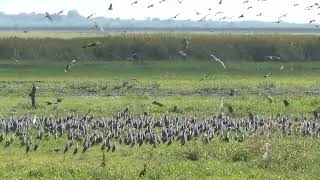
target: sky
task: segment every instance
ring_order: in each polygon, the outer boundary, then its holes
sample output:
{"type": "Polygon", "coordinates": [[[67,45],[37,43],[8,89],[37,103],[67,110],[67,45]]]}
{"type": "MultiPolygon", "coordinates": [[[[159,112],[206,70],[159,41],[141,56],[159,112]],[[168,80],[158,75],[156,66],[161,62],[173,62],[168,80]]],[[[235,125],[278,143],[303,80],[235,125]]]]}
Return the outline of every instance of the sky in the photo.
{"type": "Polygon", "coordinates": [[[245,0],[222,0],[222,4],[218,5],[220,0],[167,0],[162,3],[158,2],[162,0],[138,0],[138,4],[130,6],[130,4],[137,0],[0,0],[0,11],[9,14],[29,13],[33,12],[40,13],[48,12],[51,14],[56,13],[61,10],[65,10],[65,14],[69,10],[77,10],[81,15],[86,16],[90,15],[92,13],[96,13],[95,16],[100,16],[125,19],[144,19],[148,17],[153,18],[168,19],[178,14],[177,19],[183,20],[186,19],[199,20],[206,15],[209,14],[205,19],[219,20],[220,18],[227,17],[227,21],[251,20],[270,21],[277,21],[280,16],[287,14],[282,20],[287,22],[300,23],[308,23],[310,20],[315,19],[316,23],[320,23],[320,14],[320,8],[316,7],[311,10],[305,10],[306,7],[320,1],[310,0],[249,0],[249,3],[243,4],[245,0]],[[113,4],[114,10],[108,12],[108,7],[111,2],[113,4]],[[155,4],[154,8],[146,8],[151,4],[155,4]],[[238,19],[241,14],[245,14],[244,18],[238,19]],[[260,13],[262,13],[261,18],[256,15],[260,13]],[[200,15],[196,15],[196,11],[200,12],[200,15]],[[214,15],[218,12],[224,12],[220,14],[214,15]],[[294,7],[296,3],[301,5],[294,7]],[[246,9],[252,5],[252,9],[246,9]],[[178,1],[182,1],[181,5],[178,1]],[[212,8],[211,12],[208,8],[212,8]]]}

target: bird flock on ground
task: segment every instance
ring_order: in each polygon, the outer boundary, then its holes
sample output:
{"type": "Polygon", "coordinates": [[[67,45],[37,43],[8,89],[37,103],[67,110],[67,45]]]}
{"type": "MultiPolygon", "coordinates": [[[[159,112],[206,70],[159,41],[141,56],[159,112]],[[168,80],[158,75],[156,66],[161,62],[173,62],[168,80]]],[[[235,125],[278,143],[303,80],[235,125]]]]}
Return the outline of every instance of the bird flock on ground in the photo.
{"type": "MultiPolygon", "coordinates": [[[[74,113],[72,113],[65,117],[33,116],[27,116],[21,117],[13,115],[6,119],[0,116],[0,142],[5,148],[9,148],[14,145],[25,149],[25,154],[35,153],[39,150],[55,153],[59,153],[72,156],[83,156],[95,147],[100,147],[100,151],[114,153],[120,145],[131,147],[138,147],[150,145],[155,148],[160,145],[165,145],[169,146],[174,143],[178,143],[184,145],[193,140],[199,140],[206,144],[214,140],[220,140],[225,142],[234,141],[243,142],[252,136],[264,136],[268,138],[278,137],[283,138],[289,136],[299,136],[311,138],[320,138],[320,126],[318,113],[314,118],[292,119],[285,116],[270,117],[266,119],[250,113],[246,118],[236,119],[229,116],[225,116],[223,112],[215,116],[205,117],[188,117],[184,118],[165,115],[157,117],[152,117],[145,113],[139,116],[133,116],[127,108],[116,116],[110,119],[102,118],[97,118],[89,111],[84,116],[74,113]],[[47,149],[42,149],[42,144],[53,138],[53,139],[60,138],[65,139],[66,144],[61,146],[54,146],[47,149]],[[70,150],[72,152],[67,154],[70,150]]],[[[268,158],[268,146],[266,151],[263,155],[263,159],[268,158]]],[[[233,112],[229,109],[230,114],[233,112]]]]}

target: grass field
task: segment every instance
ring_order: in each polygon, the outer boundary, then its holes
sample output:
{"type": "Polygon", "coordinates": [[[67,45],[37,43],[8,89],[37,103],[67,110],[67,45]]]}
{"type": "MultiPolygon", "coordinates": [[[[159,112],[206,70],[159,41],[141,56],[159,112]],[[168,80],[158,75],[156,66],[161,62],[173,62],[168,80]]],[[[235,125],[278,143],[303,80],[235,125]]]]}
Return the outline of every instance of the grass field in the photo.
{"type": "MultiPolygon", "coordinates": [[[[250,112],[266,119],[280,115],[287,116],[300,122],[305,118],[314,120],[312,111],[320,111],[319,95],[320,91],[320,62],[251,62],[226,60],[226,70],[213,61],[190,59],[185,63],[175,59],[158,61],[146,60],[142,63],[132,63],[124,61],[111,61],[79,60],[68,73],[63,72],[68,61],[22,59],[20,64],[15,64],[14,60],[3,59],[0,62],[0,112],[6,118],[12,116],[64,116],[74,112],[84,115],[90,109],[94,117],[105,117],[109,119],[128,108],[133,115],[137,116],[144,112],[158,118],[167,114],[174,117],[208,117],[217,115],[222,100],[224,104],[223,114],[238,118],[246,118],[250,112]],[[37,109],[32,110],[29,95],[33,83],[37,84],[37,109]],[[59,106],[53,105],[45,105],[47,101],[54,102],[58,97],[63,99],[59,106]],[[162,103],[165,107],[159,107],[152,104],[155,100],[162,103]],[[233,106],[235,112],[232,114],[228,112],[227,105],[233,106]],[[287,99],[291,105],[286,108],[281,100],[287,99]],[[228,96],[231,89],[236,91],[236,96],[228,96]],[[268,96],[276,100],[272,104],[268,100],[268,96]],[[209,75],[207,79],[199,81],[205,74],[209,75]],[[267,78],[263,77],[267,72],[272,74],[267,78]],[[283,64],[284,70],[279,70],[283,64]],[[178,111],[173,107],[178,106],[178,111]]],[[[183,146],[176,142],[169,146],[162,144],[157,146],[145,145],[132,147],[119,145],[117,151],[104,153],[106,166],[101,166],[103,159],[103,152],[95,145],[85,154],[72,155],[72,150],[66,153],[49,151],[56,147],[63,149],[67,141],[65,136],[56,138],[52,136],[41,141],[38,152],[25,153],[25,148],[19,144],[18,139],[9,147],[5,147],[5,142],[14,134],[8,134],[0,145],[0,179],[138,179],[144,164],[149,165],[144,179],[318,179],[320,164],[319,139],[312,136],[302,136],[299,132],[286,137],[278,131],[268,138],[262,133],[252,133],[246,141],[242,142],[233,141],[223,142],[219,136],[206,145],[200,140],[192,140],[183,146]],[[262,159],[266,142],[270,144],[270,157],[267,162],[262,159]]],[[[78,38],[79,34],[73,34],[68,38],[78,38]]],[[[13,34],[2,34],[6,39],[13,34]]],[[[53,34],[48,34],[54,38],[58,38],[53,34]]],[[[275,129],[280,124],[274,123],[275,129]]]]}

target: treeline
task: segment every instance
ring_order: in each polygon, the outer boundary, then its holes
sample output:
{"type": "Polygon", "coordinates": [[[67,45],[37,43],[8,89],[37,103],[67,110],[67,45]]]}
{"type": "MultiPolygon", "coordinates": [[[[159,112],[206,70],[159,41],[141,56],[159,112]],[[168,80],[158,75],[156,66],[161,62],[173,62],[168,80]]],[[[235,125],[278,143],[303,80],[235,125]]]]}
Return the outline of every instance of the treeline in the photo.
{"type": "Polygon", "coordinates": [[[281,57],[281,61],[313,61],[320,60],[320,38],[316,35],[280,34],[247,34],[225,33],[192,33],[188,34],[172,33],[124,33],[120,34],[111,34],[107,36],[99,37],[80,37],[68,39],[58,38],[30,38],[12,37],[0,39],[0,59],[7,59],[13,57],[26,60],[44,60],[67,61],[71,59],[104,61],[121,60],[126,60],[135,51],[138,55],[139,59],[148,60],[177,60],[181,59],[178,52],[181,47],[181,43],[184,37],[189,38],[191,43],[189,47],[188,58],[196,60],[205,60],[210,59],[209,53],[212,53],[221,59],[229,61],[231,60],[244,61],[266,61],[265,56],[277,56],[281,57]],[[82,48],[83,45],[97,41],[103,43],[103,46],[98,48],[92,47],[86,48],[82,48]]]}

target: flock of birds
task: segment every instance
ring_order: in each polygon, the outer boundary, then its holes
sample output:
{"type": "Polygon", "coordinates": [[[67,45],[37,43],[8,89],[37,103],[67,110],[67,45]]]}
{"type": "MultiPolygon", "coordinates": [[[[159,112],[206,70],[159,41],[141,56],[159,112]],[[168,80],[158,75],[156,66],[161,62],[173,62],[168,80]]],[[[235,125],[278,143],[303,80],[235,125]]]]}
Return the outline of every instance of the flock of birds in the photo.
{"type": "MultiPolygon", "coordinates": [[[[220,113],[215,116],[201,118],[193,117],[183,118],[166,116],[152,117],[145,113],[137,117],[132,116],[127,108],[112,119],[96,118],[89,112],[83,116],[73,113],[65,117],[58,118],[43,116],[39,117],[35,116],[18,117],[13,115],[6,120],[0,115],[0,144],[3,143],[5,148],[9,148],[14,144],[25,149],[26,154],[36,152],[41,149],[41,145],[51,138],[66,138],[64,147],[54,146],[42,151],[49,151],[53,153],[62,153],[66,155],[67,151],[72,151],[73,156],[80,154],[85,155],[92,147],[99,146],[102,152],[115,152],[120,145],[125,145],[129,147],[150,145],[155,148],[161,144],[169,146],[174,143],[180,143],[182,146],[193,140],[201,140],[205,145],[217,138],[225,142],[233,141],[244,142],[251,136],[262,135],[269,138],[276,137],[283,137],[295,135],[307,137],[320,138],[320,130],[319,115],[313,119],[306,118],[299,120],[290,118],[283,116],[272,117],[265,119],[252,114],[251,112],[247,118],[235,119],[220,113]]],[[[266,151],[263,155],[263,159],[267,161],[269,150],[267,145],[266,151]]]]}
{"type": "MultiPolygon", "coordinates": [[[[205,21],[210,17],[218,17],[217,21],[234,20],[240,20],[247,16],[252,16],[252,9],[261,10],[260,4],[268,2],[270,0],[243,0],[242,5],[245,7],[238,7],[246,10],[241,15],[236,15],[228,16],[226,12],[221,7],[226,0],[219,0],[215,6],[211,8],[209,4],[206,10],[198,11],[200,10],[194,10],[195,16],[199,17],[199,22],[205,21]]],[[[318,2],[308,4],[307,6],[303,5],[305,3],[297,3],[297,1],[293,1],[292,4],[288,4],[287,8],[297,8],[301,7],[304,11],[308,12],[312,12],[317,11],[320,7],[320,3],[318,2]]],[[[285,18],[287,18],[289,13],[285,11],[281,14],[279,16],[274,22],[279,24],[285,21],[285,18]]],[[[168,0],[159,0],[157,3],[153,2],[145,6],[145,8],[149,9],[157,6],[157,4],[162,4],[170,1],[168,0]]],[[[54,21],[52,15],[60,15],[65,11],[63,10],[58,12],[51,15],[47,12],[45,12],[45,16],[50,22],[54,21]]],[[[94,22],[94,28],[98,30],[104,31],[103,27],[96,22],[94,22]]],[[[317,22],[318,17],[314,17],[314,18],[309,20],[305,23],[309,24],[313,24],[317,22]]],[[[127,4],[130,6],[134,6],[139,4],[141,0],[135,0],[127,4]]],[[[107,8],[108,12],[114,10],[112,2],[109,2],[109,6],[107,8]]],[[[261,11],[255,15],[256,18],[263,17],[265,12],[261,11]]],[[[180,12],[171,17],[171,19],[176,19],[181,16],[182,12],[180,12]]],[[[94,17],[97,13],[92,13],[85,18],[89,20],[94,17]]],[[[182,4],[184,3],[184,0],[177,0],[177,3],[182,4]]],[[[315,15],[317,16],[320,15],[320,12],[315,15]]],[[[320,27],[320,25],[315,25],[316,27],[320,27]]]]}
{"type": "MultiPolygon", "coordinates": [[[[133,117],[127,108],[125,111],[120,113],[115,117],[109,120],[102,118],[96,118],[88,112],[84,117],[75,114],[71,114],[66,117],[54,118],[56,117],[27,117],[18,117],[12,116],[6,120],[0,116],[0,143],[4,141],[6,149],[18,142],[26,153],[36,152],[40,148],[43,142],[51,138],[66,137],[67,142],[64,147],[53,147],[49,150],[55,153],[61,152],[65,154],[73,148],[73,156],[80,154],[85,154],[95,146],[100,146],[102,151],[108,151],[115,152],[118,146],[123,144],[131,147],[149,144],[156,147],[162,144],[169,146],[173,143],[178,142],[183,145],[194,139],[200,139],[205,145],[216,138],[226,142],[233,141],[243,142],[249,137],[259,134],[263,134],[269,137],[277,135],[283,136],[298,135],[320,138],[320,132],[319,113],[314,113],[314,119],[306,119],[298,120],[280,116],[274,118],[266,119],[256,116],[250,113],[248,118],[236,119],[226,116],[222,113],[216,116],[201,118],[192,117],[186,118],[170,117],[166,115],[163,117],[150,117],[146,112],[138,117],[133,117]]],[[[190,38],[187,37],[182,40],[180,49],[177,52],[185,61],[190,54],[190,38]]],[[[226,64],[213,53],[207,55],[214,61],[220,64],[223,69],[227,69],[226,64]]],[[[103,46],[103,43],[97,41],[83,45],[82,48],[98,48],[103,46]]],[[[34,84],[29,95],[32,101],[32,105],[35,109],[35,98],[37,89],[34,84]]],[[[66,66],[64,71],[68,73],[77,62],[77,60],[72,60],[66,66]]],[[[133,62],[139,58],[138,52],[133,52],[127,59],[133,62]]],[[[306,7],[306,10],[319,9],[320,5],[318,2],[306,7]]],[[[266,144],[266,149],[262,159],[267,161],[269,152],[269,144],[266,144]]],[[[53,16],[46,11],[45,16],[49,21],[53,22],[53,16]]],[[[266,56],[265,58],[271,60],[279,60],[282,58],[275,56],[266,56]]],[[[147,165],[144,165],[144,169],[140,172],[139,176],[145,176],[147,169],[147,165]]],[[[280,23],[287,15],[287,12],[279,17],[276,23],[280,23]]],[[[245,0],[242,4],[248,4],[248,10],[253,8],[250,4],[251,0],[245,0]]],[[[235,114],[232,106],[227,107],[229,115],[235,114]]],[[[49,105],[61,103],[62,99],[57,99],[57,102],[45,102],[49,105]]],[[[165,106],[159,102],[155,101],[151,104],[161,107],[165,106]]],[[[209,13],[204,16],[198,21],[204,21],[211,14],[209,13]]],[[[103,28],[95,22],[95,28],[103,31],[103,28]]],[[[291,104],[286,100],[282,101],[286,108],[291,104]]],[[[202,81],[208,78],[210,74],[206,74],[199,80],[202,81]]],[[[111,2],[107,10],[113,10],[113,6],[111,2]]],[[[88,20],[96,14],[93,13],[86,17],[88,20]]],[[[129,4],[132,6],[138,4],[138,0],[129,4]]],[[[266,73],[263,77],[268,78],[272,73],[266,73]]],[[[152,8],[157,4],[151,4],[146,8],[152,8]]],[[[15,62],[20,63],[19,59],[12,57],[15,62]]],[[[272,97],[267,97],[270,102],[274,101],[272,97]]],[[[56,15],[61,15],[64,11],[59,11],[56,15]]],[[[246,14],[242,14],[237,18],[243,18],[246,14]]],[[[230,95],[234,95],[236,91],[230,91],[230,95]]],[[[159,3],[165,3],[167,0],[160,0],[159,3]]],[[[227,19],[230,17],[224,16],[220,20],[227,19]]],[[[224,12],[216,12],[215,15],[222,14],[224,12]]],[[[218,4],[221,5],[224,0],[220,0],[218,4]]],[[[202,13],[196,11],[196,15],[201,15],[202,13]]],[[[180,14],[176,14],[173,19],[177,18],[180,14]]],[[[178,0],[179,4],[184,2],[182,0],[178,0]]],[[[310,24],[315,22],[315,20],[310,20],[310,24]]],[[[293,4],[294,8],[300,4],[293,4]]],[[[207,10],[212,12],[212,7],[207,10]]],[[[262,16],[262,12],[256,16],[262,16]]],[[[280,70],[285,69],[282,65],[280,70]]]]}

